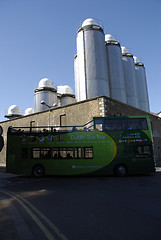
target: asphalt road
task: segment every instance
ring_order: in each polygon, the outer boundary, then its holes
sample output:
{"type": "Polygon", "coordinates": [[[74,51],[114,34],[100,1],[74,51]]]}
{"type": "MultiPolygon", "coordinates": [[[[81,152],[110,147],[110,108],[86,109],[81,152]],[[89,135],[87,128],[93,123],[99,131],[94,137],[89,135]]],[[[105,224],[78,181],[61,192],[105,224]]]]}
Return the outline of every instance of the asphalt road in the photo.
{"type": "Polygon", "coordinates": [[[0,240],[8,240],[12,239],[19,240],[43,240],[47,239],[52,240],[119,240],[142,240],[161,239],[161,171],[157,171],[154,175],[119,178],[109,177],[47,177],[40,179],[22,177],[4,173],[4,168],[0,167],[0,240]]]}

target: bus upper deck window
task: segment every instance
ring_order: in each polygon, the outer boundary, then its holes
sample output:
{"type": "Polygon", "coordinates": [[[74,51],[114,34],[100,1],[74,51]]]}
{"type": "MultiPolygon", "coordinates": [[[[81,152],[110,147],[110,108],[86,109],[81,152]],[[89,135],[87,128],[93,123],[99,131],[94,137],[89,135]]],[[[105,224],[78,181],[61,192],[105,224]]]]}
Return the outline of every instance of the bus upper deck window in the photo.
{"type": "Polygon", "coordinates": [[[128,130],[147,130],[148,128],[147,122],[146,118],[132,118],[130,119],[129,117],[128,122],[128,127],[127,125],[128,130]]]}
{"type": "Polygon", "coordinates": [[[105,130],[108,131],[122,131],[126,129],[126,119],[122,118],[120,119],[105,119],[105,130]]]}
{"type": "Polygon", "coordinates": [[[103,131],[103,120],[99,119],[96,119],[95,122],[95,129],[100,130],[98,131],[103,131]]]}
{"type": "Polygon", "coordinates": [[[100,131],[104,130],[103,129],[103,125],[101,124],[96,124],[96,129],[100,131]]]}

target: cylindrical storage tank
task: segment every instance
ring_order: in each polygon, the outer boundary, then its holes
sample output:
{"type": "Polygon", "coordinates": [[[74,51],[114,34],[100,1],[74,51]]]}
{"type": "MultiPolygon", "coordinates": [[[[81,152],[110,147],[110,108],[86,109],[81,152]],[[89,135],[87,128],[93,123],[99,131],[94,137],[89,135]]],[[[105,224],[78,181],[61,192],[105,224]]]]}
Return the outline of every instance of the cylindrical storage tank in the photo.
{"type": "Polygon", "coordinates": [[[126,47],[121,47],[122,51],[122,58],[124,70],[124,75],[126,87],[127,103],[129,105],[138,108],[137,90],[136,87],[135,69],[135,66],[133,56],[128,50],[126,47]]]}
{"type": "Polygon", "coordinates": [[[110,91],[110,97],[121,102],[126,103],[127,103],[126,89],[124,76],[124,72],[122,58],[121,48],[119,43],[112,35],[108,34],[105,35],[106,50],[107,58],[108,72],[110,91]]]}
{"type": "Polygon", "coordinates": [[[34,113],[34,109],[32,108],[27,108],[25,111],[24,115],[27,116],[25,115],[33,114],[34,113]]]}
{"type": "Polygon", "coordinates": [[[109,87],[108,74],[106,57],[105,40],[104,42],[105,37],[103,29],[99,23],[93,19],[89,18],[84,21],[81,28],[77,31],[77,59],[79,78],[78,84],[76,86],[75,93],[78,94],[75,98],[79,101],[91,98],[102,95],[109,96],[109,87]]]}
{"type": "Polygon", "coordinates": [[[161,112],[159,112],[158,117],[160,117],[161,119],[161,112]]]}
{"type": "Polygon", "coordinates": [[[75,95],[76,99],[74,100],[79,101],[80,97],[80,93],[79,80],[78,65],[78,59],[77,55],[75,55],[74,62],[74,70],[75,84],[75,95]]]}
{"type": "Polygon", "coordinates": [[[148,91],[146,77],[144,64],[140,62],[138,58],[136,57],[134,57],[135,68],[136,80],[137,93],[138,101],[138,105],[139,109],[144,110],[142,111],[150,112],[149,102],[148,91]]]}
{"type": "Polygon", "coordinates": [[[46,105],[47,105],[52,108],[53,104],[57,104],[57,91],[53,86],[52,82],[48,78],[44,78],[40,80],[39,84],[37,89],[35,89],[35,112],[38,112],[43,111],[49,109],[46,105]],[[46,103],[45,104],[41,104],[42,101],[46,103]]]}
{"type": "Polygon", "coordinates": [[[21,114],[21,110],[19,106],[15,105],[11,105],[8,109],[8,111],[7,115],[3,116],[9,119],[12,119],[17,117],[21,117],[22,115],[21,114]]]}
{"type": "Polygon", "coordinates": [[[21,111],[19,107],[20,106],[15,105],[11,105],[8,109],[8,115],[15,115],[20,116],[21,115],[21,111]]]}
{"type": "Polygon", "coordinates": [[[61,106],[61,93],[60,95],[57,91],[57,105],[60,106],[61,106]]]}
{"type": "Polygon", "coordinates": [[[62,106],[74,103],[75,101],[75,94],[74,96],[72,88],[67,85],[63,85],[65,86],[57,86],[57,92],[60,96],[60,98],[61,106],[62,106]]]}

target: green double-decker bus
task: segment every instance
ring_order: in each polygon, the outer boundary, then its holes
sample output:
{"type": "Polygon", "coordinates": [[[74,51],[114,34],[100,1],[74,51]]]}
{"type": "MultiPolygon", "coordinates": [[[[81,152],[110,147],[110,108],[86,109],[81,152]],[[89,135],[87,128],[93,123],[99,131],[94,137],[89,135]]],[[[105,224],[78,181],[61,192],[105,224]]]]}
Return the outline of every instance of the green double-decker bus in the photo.
{"type": "Polygon", "coordinates": [[[15,128],[9,127],[7,135],[7,147],[6,170],[7,173],[23,174],[28,176],[32,175],[36,177],[41,177],[45,175],[98,175],[111,176],[109,175],[121,176],[151,173],[155,171],[155,163],[153,153],[153,145],[150,122],[148,116],[129,116],[125,117],[121,116],[119,117],[94,117],[93,120],[82,126],[63,126],[22,128],[15,128]]]}

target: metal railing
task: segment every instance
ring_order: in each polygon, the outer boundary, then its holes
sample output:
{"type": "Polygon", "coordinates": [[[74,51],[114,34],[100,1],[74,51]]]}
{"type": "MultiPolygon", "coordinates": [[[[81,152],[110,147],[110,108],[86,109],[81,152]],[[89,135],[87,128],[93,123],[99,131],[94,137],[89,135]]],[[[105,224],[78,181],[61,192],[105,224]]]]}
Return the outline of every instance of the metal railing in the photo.
{"type": "Polygon", "coordinates": [[[32,126],[18,127],[14,127],[10,126],[8,129],[8,131],[13,133],[16,132],[45,132],[68,132],[84,130],[90,130],[94,129],[94,122],[93,120],[83,125],[66,126],[32,126]]]}

